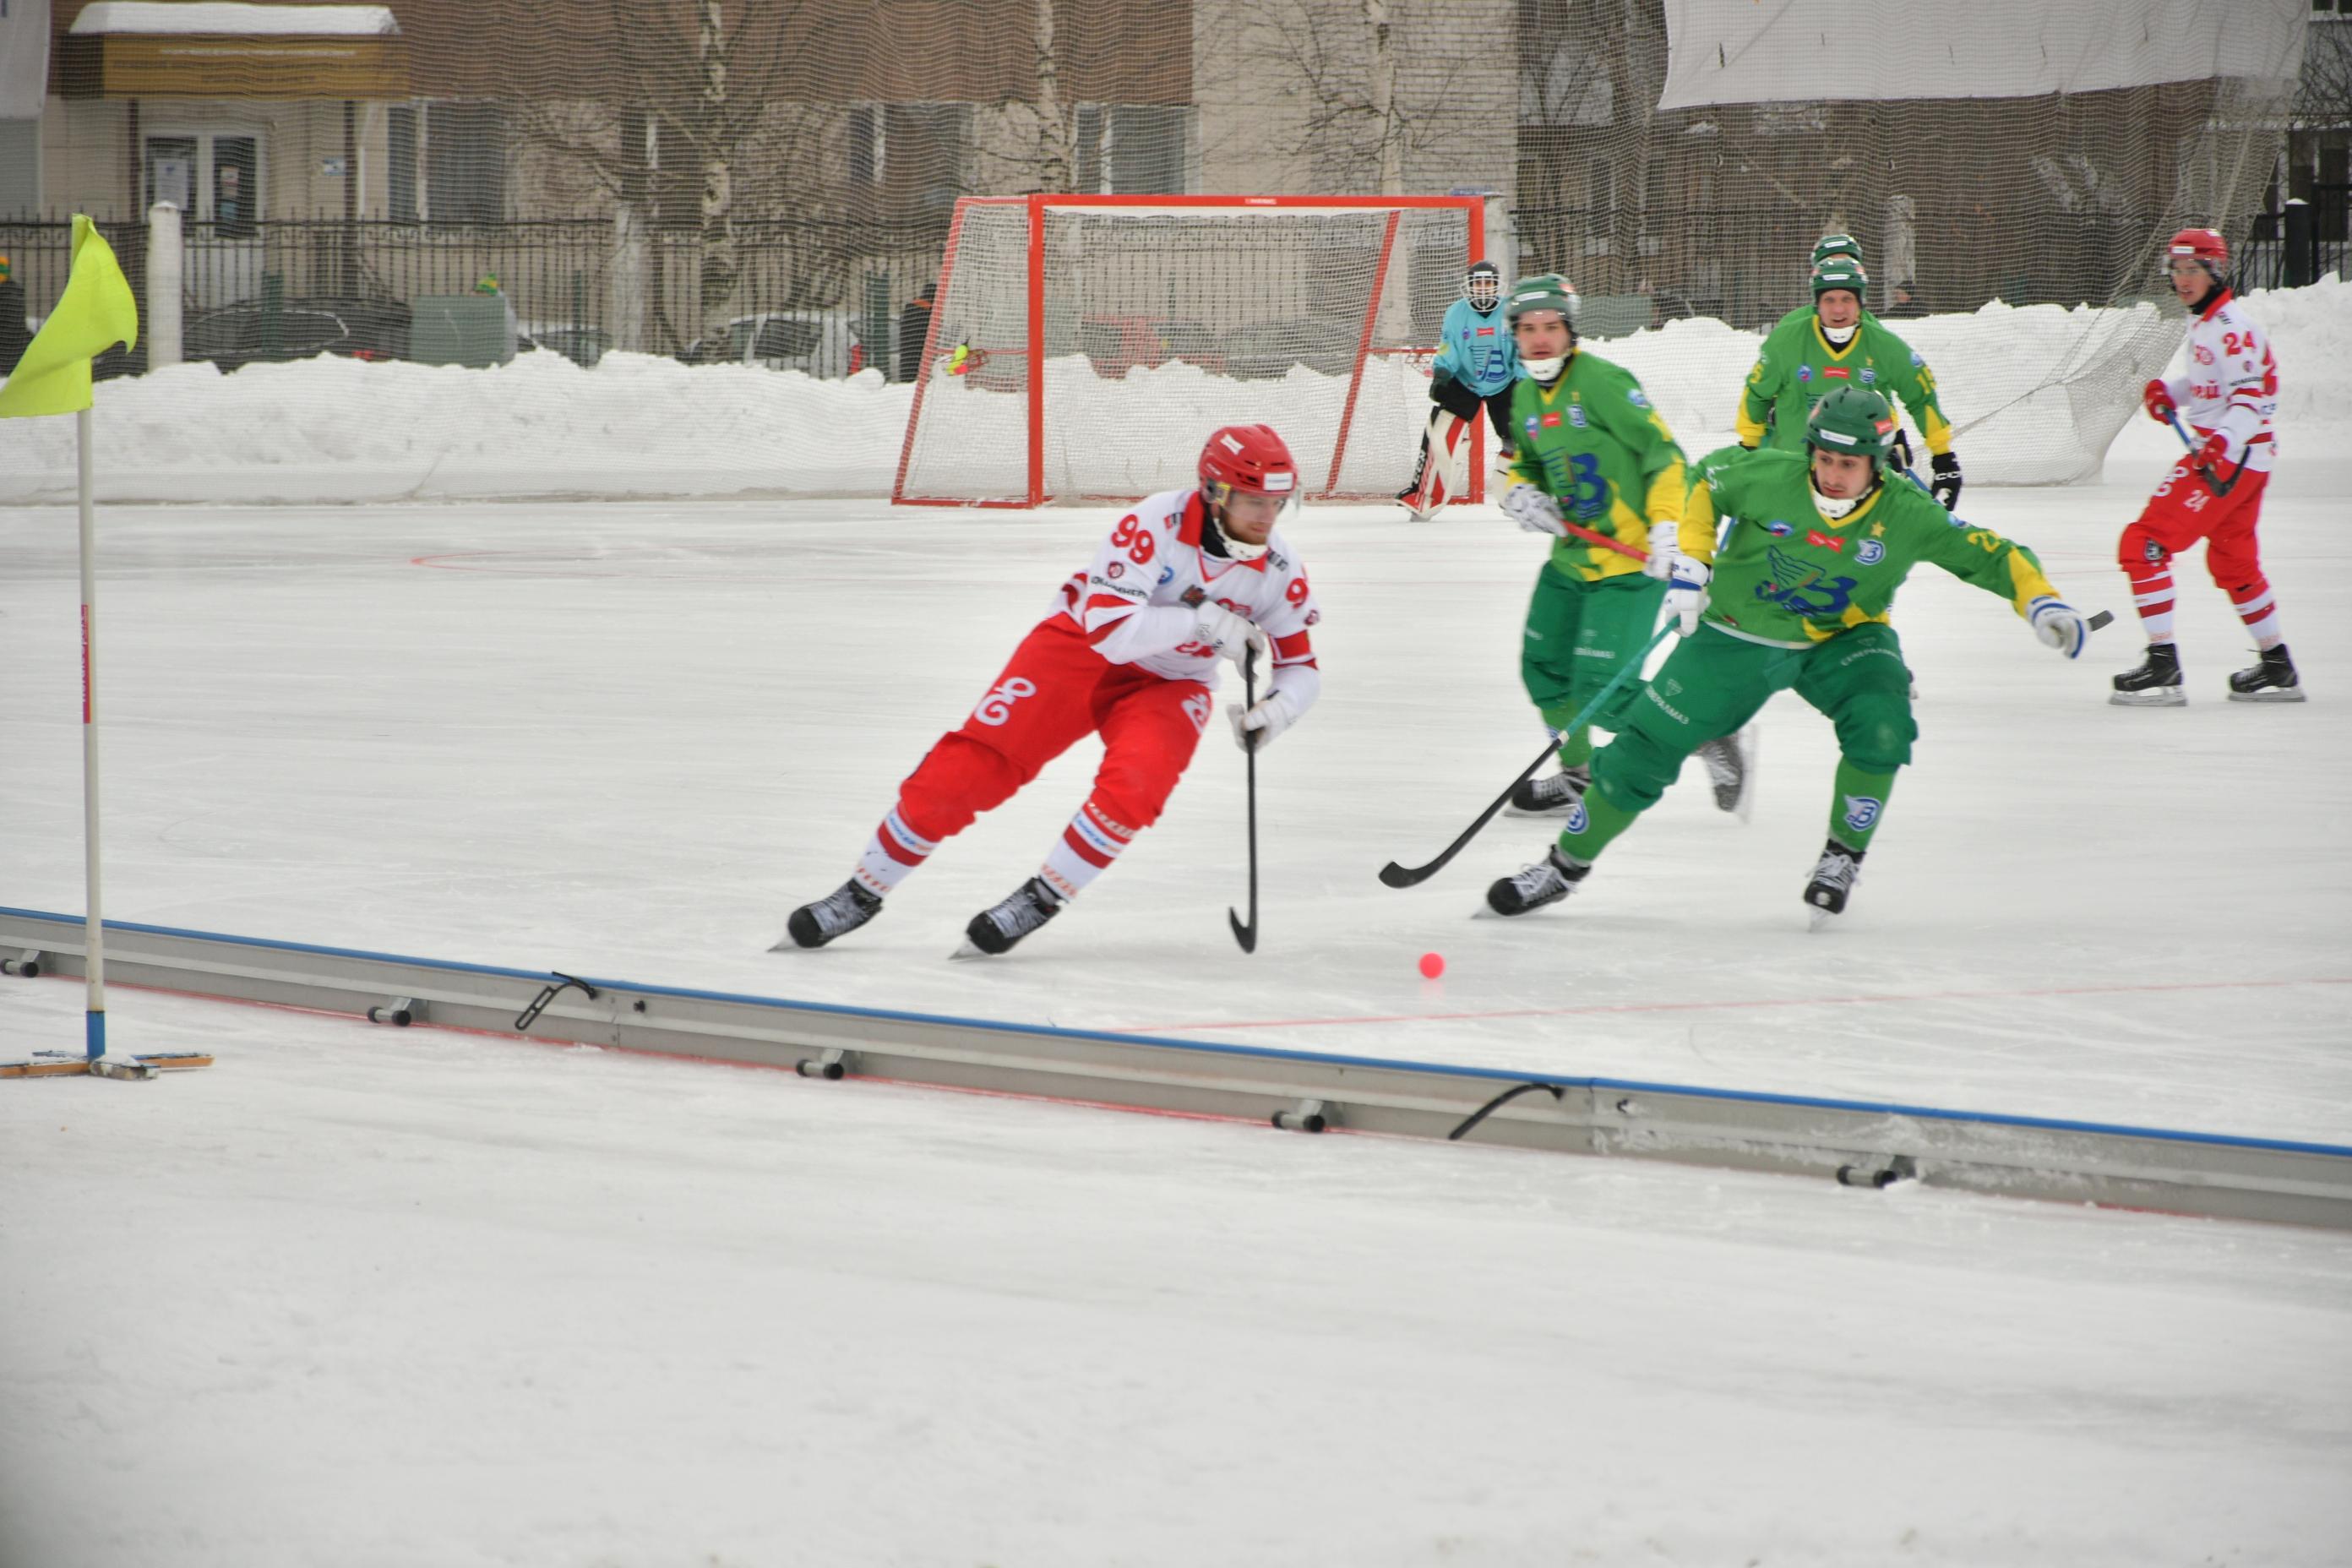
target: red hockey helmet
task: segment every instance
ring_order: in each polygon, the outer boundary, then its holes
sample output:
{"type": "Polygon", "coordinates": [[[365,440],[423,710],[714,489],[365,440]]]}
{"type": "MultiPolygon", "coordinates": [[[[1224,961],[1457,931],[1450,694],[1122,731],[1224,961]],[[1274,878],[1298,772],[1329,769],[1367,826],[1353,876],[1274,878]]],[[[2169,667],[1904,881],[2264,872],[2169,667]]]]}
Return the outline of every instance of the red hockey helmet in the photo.
{"type": "Polygon", "coordinates": [[[2223,278],[2229,261],[2227,243],[2221,234],[2212,228],[2183,228],[2173,237],[2167,248],[2167,267],[2183,258],[2192,258],[2202,263],[2210,274],[2219,280],[2223,278]]]}
{"type": "Polygon", "coordinates": [[[1204,445],[1199,462],[1199,473],[1207,500],[1220,505],[1234,492],[1288,497],[1297,491],[1297,469],[1287,446],[1269,425],[1227,426],[1214,431],[1204,445]]]}

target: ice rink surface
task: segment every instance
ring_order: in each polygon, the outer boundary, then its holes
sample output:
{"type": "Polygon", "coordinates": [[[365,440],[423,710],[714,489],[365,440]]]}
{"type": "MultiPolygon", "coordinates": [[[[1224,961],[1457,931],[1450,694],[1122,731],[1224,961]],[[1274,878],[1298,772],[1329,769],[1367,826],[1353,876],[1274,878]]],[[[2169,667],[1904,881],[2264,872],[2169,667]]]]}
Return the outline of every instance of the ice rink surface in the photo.
{"type": "MultiPolygon", "coordinates": [[[[118,991],[116,1044],[217,1049],[215,1069],[147,1086],[56,1081],[0,1091],[0,1564],[1551,1563],[2321,1563],[2352,1560],[2352,1245],[2323,1234],[1209,1125],[654,1061],[118,991]]],[[[1565,905],[1520,921],[1471,921],[1486,882],[1543,853],[1549,827],[1504,818],[1433,882],[1393,893],[1373,871],[1433,856],[1541,742],[1516,679],[1519,618],[1542,549],[1485,510],[1413,530],[1391,509],[1311,508],[1289,531],[1322,599],[1323,702],[1261,763],[1264,941],[1244,957],[1224,928],[1244,893],[1242,765],[1219,721],[1164,818],[1069,912],[1003,962],[948,963],[964,921],[1029,875],[1087,789],[1090,742],[933,858],[866,931],[819,954],[768,954],[791,907],[835,887],[922,750],[967,711],[1113,513],[958,514],[845,501],[108,509],[100,521],[108,914],[131,921],[771,995],[1319,1050],[2352,1142],[2352,725],[2347,458],[2306,439],[2265,507],[2266,560],[2313,700],[2292,708],[2223,702],[2248,641],[2193,553],[2180,570],[2187,710],[2110,709],[2105,685],[2140,648],[2112,543],[2161,468],[2160,446],[2129,444],[2097,486],[1969,492],[1965,513],[2032,544],[2073,603],[2120,616],[2076,665],[2050,653],[2001,603],[1923,568],[1895,614],[1920,689],[1921,736],[1842,928],[1809,935],[1798,894],[1827,827],[1832,735],[1791,696],[1766,710],[1755,821],[1716,813],[1695,768],[1565,905]]],[[[0,904],[82,909],[73,512],[0,510],[0,904]]],[[[77,1046],[78,984],[0,981],[0,1041],[77,1046]]]]}

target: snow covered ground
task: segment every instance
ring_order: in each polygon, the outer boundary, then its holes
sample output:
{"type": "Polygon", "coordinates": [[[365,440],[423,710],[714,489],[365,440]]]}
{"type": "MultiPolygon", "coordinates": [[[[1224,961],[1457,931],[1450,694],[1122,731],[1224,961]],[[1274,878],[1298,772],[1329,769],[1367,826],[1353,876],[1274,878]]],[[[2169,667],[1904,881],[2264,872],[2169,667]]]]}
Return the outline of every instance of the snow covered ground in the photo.
{"type": "MultiPolygon", "coordinates": [[[[0,1567],[148,1565],[1365,1563],[2344,1563],[2352,1550],[2352,1242],[2335,1235],[1191,1122],[634,1058],[117,990],[118,1044],[214,1048],[218,1068],[142,1086],[72,1079],[0,1088],[0,1567]]],[[[1900,606],[1924,731],[1843,929],[1809,937],[1796,895],[1823,835],[1832,745],[1824,722],[1790,698],[1766,710],[1759,814],[1742,826],[1683,784],[1564,907],[1519,922],[1467,920],[1486,880],[1542,852],[1544,825],[1500,821],[1442,877],[1395,894],[1372,871],[1434,853],[1539,742],[1515,681],[1517,616],[1541,550],[1486,511],[1415,531],[1376,509],[1311,508],[1295,530],[1324,604],[1325,701],[1264,764],[1265,942],[1244,958],[1223,928],[1242,890],[1240,758],[1214,730],[1169,814],[1072,912],[1000,964],[944,963],[965,918],[1027,876],[1086,789],[1090,743],[939,855],[870,931],[817,955],[767,954],[792,904],[834,887],[920,751],[970,703],[1108,514],[942,515],[861,501],[121,508],[100,515],[109,913],[151,923],[807,998],[1449,1061],[2352,1142],[2352,829],[2342,808],[2352,642],[2342,415],[2293,404],[2265,549],[2312,702],[2264,709],[2219,700],[2245,641],[2224,600],[2183,563],[2186,710],[2110,710],[2104,681],[2138,649],[2112,542],[2166,460],[2167,432],[2135,423],[2097,485],[1969,492],[1968,513],[2031,542],[2076,603],[2123,616],[2080,665],[2058,660],[1998,603],[1926,571],[1900,606]]],[[[81,909],[76,597],[70,508],[0,509],[0,904],[81,909]]],[[[78,1045],[79,985],[0,980],[0,1045],[78,1045]]],[[[2296,341],[2352,343],[2333,317],[2296,341]]]]}

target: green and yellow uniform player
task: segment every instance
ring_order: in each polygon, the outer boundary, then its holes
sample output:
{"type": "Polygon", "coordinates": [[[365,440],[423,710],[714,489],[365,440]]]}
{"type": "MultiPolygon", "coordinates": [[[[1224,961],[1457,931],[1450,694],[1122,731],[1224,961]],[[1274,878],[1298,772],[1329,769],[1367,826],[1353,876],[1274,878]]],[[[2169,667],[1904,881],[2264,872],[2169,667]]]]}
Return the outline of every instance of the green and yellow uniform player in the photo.
{"type": "Polygon", "coordinates": [[[1900,400],[1912,416],[1931,455],[1932,493],[1948,511],[1956,507],[1962,486],[1961,468],[1952,447],[1952,429],[1939,405],[1936,378],[1921,355],[1862,307],[1869,279],[1858,258],[1832,252],[1816,262],[1812,275],[1813,309],[1790,314],[1769,333],[1743,389],[1736,420],[1740,445],[1798,451],[1805,446],[1809,412],[1826,395],[1841,387],[1861,388],[1900,400]]]}
{"type": "Polygon", "coordinates": [[[1516,812],[1542,815],[1572,807],[1589,778],[1591,726],[1615,731],[1641,687],[1631,679],[1583,726],[1568,726],[1628,660],[1639,661],[1652,636],[1666,587],[1664,568],[1576,536],[1562,520],[1643,552],[1656,530],[1671,538],[1678,525],[1687,487],[1683,451],[1633,374],[1580,347],[1573,330],[1574,294],[1563,278],[1541,274],[1521,281],[1509,295],[1508,313],[1521,368],[1510,407],[1516,451],[1499,505],[1524,528],[1555,540],[1538,577],[1523,632],[1521,674],[1528,696],[1558,741],[1561,773],[1524,784],[1513,798],[1516,812]]]}
{"type": "MultiPolygon", "coordinates": [[[[1807,269],[1808,277],[1825,261],[1837,258],[1848,258],[1857,266],[1864,266],[1864,256],[1859,240],[1845,232],[1823,235],[1813,246],[1807,269]]],[[[1775,327],[1783,327],[1814,318],[1817,309],[1817,304],[1807,303],[1788,311],[1775,327]]]]}
{"type": "Polygon", "coordinates": [[[2074,658],[2088,635],[2084,618],[2060,599],[2032,552],[1991,531],[1953,521],[1917,486],[1887,478],[1886,455],[1896,427],[1890,404],[1871,389],[1840,387],[1811,410],[1805,451],[1709,454],[1683,518],[1665,603],[1683,637],[1593,764],[1591,786],[1547,858],[1491,886],[1486,899],[1495,912],[1512,916],[1563,899],[1584,879],[1601,850],[1656,801],[1703,741],[1736,731],[1777,692],[1791,689],[1834,724],[1840,746],[1826,846],[1803,894],[1816,921],[1842,912],[1916,733],[1903,650],[1887,616],[1896,591],[1915,566],[1927,562],[2011,602],[2042,642],[2074,658]],[[1719,556],[1708,566],[1718,523],[1728,523],[1719,556]]]}

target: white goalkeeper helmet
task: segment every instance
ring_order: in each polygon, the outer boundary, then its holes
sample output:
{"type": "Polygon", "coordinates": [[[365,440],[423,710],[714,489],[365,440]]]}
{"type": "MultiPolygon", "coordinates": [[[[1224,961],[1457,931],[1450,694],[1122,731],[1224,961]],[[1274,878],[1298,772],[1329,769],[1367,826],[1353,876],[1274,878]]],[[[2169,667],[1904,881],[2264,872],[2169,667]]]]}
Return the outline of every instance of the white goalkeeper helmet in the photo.
{"type": "Polygon", "coordinates": [[[1499,269],[1494,263],[1482,259],[1472,263],[1466,272],[1464,290],[1465,299],[1482,314],[1490,313],[1501,299],[1502,288],[1499,269]]]}

